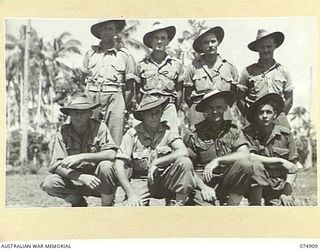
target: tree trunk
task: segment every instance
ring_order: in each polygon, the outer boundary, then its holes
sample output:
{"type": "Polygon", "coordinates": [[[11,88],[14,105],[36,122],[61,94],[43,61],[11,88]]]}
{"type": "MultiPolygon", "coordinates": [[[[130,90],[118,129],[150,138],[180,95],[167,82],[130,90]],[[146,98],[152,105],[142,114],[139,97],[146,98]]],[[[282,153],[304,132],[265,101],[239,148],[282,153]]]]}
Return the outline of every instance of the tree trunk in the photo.
{"type": "Polygon", "coordinates": [[[37,114],[36,116],[37,120],[36,122],[37,126],[37,130],[38,132],[40,128],[41,118],[41,112],[42,96],[42,62],[40,62],[40,67],[39,78],[38,95],[37,101],[38,99],[37,114]]]}
{"type": "Polygon", "coordinates": [[[28,138],[29,119],[28,108],[28,98],[29,76],[29,45],[30,39],[31,21],[29,20],[27,21],[26,32],[25,46],[24,63],[24,71],[23,84],[22,105],[21,110],[22,108],[22,118],[23,118],[21,122],[22,130],[21,138],[20,151],[20,160],[23,165],[25,164],[27,160],[28,138]]]}

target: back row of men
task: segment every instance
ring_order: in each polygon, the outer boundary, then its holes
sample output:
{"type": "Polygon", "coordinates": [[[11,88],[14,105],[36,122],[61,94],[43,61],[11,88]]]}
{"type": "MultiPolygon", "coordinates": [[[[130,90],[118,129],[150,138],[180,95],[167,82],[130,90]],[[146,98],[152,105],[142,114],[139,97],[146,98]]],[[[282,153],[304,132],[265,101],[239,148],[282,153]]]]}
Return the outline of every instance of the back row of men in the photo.
{"type": "Polygon", "coordinates": [[[200,54],[184,72],[182,64],[176,59],[169,56],[166,52],[166,47],[175,36],[176,30],[174,26],[164,26],[158,21],[143,37],[144,44],[152,50],[151,54],[136,65],[128,51],[122,47],[118,47],[114,37],[125,27],[125,20],[108,20],[91,26],[91,33],[102,41],[86,53],[84,60],[84,81],[86,85],[86,93],[74,97],[70,103],[61,108],[61,112],[70,115],[70,124],[63,125],[57,134],[49,176],[41,184],[42,189],[52,196],[58,196],[69,202],[74,206],[87,206],[84,196],[94,195],[102,198],[102,205],[113,205],[116,188],[119,183],[126,193],[128,198],[126,204],[134,206],[149,204],[150,198],[165,198],[168,205],[203,205],[218,204],[239,205],[243,196],[247,197],[250,205],[260,205],[263,197],[265,205],[278,204],[293,205],[292,188],[296,174],[297,154],[286,116],[292,105],[292,96],[293,88],[290,77],[285,68],[273,59],[274,50],[284,42],[284,33],[259,30],[256,39],[248,45],[249,49],[259,53],[259,62],[246,67],[239,80],[237,71],[234,65],[220,56],[216,50],[224,38],[224,30],[220,27],[209,28],[193,41],[193,49],[200,54]],[[131,129],[123,136],[124,116],[127,105],[131,102],[134,91],[140,107],[134,113],[134,118],[142,122],[131,129]],[[178,133],[178,120],[177,113],[183,98],[184,90],[185,101],[189,107],[190,126],[183,140],[178,133]],[[231,110],[238,108],[250,124],[243,131],[233,124],[231,110]],[[93,114],[97,118],[102,115],[102,123],[90,118],[93,114]]]}

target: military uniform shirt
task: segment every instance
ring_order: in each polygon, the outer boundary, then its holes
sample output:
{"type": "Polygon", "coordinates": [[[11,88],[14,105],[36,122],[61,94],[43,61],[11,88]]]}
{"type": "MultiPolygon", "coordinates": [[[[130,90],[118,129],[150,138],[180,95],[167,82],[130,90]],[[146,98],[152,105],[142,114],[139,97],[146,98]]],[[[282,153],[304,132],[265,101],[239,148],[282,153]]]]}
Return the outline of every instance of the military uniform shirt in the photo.
{"type": "Polygon", "coordinates": [[[89,119],[89,128],[87,132],[84,136],[82,140],[78,135],[74,129],[71,123],[62,125],[58,131],[56,135],[53,149],[52,160],[49,168],[49,172],[54,173],[56,168],[60,165],[61,160],[70,155],[74,155],[82,153],[93,153],[102,151],[110,149],[117,150],[117,147],[114,143],[107,127],[105,124],[93,119],[89,119]]]}
{"type": "Polygon", "coordinates": [[[207,92],[212,90],[229,91],[231,90],[231,86],[238,83],[238,73],[236,67],[225,59],[222,59],[219,54],[214,65],[211,69],[205,64],[203,60],[203,56],[195,59],[192,63],[187,69],[185,83],[185,87],[192,87],[193,91],[190,97],[195,97],[204,95],[207,92]]]}
{"type": "Polygon", "coordinates": [[[248,145],[248,143],[245,139],[242,131],[235,125],[230,121],[224,121],[224,123],[221,131],[218,132],[211,129],[211,126],[207,120],[205,120],[191,127],[186,133],[184,138],[184,142],[188,149],[189,155],[195,164],[195,168],[199,168],[202,169],[215,158],[229,154],[229,153],[237,151],[237,149],[243,145],[248,145]]]}
{"type": "Polygon", "coordinates": [[[183,81],[184,77],[184,73],[182,65],[179,60],[167,55],[167,56],[162,63],[158,64],[152,60],[150,56],[147,57],[138,63],[138,74],[140,78],[140,84],[142,88],[142,92],[151,94],[155,93],[165,95],[177,97],[177,84],[183,81]]]}
{"type": "Polygon", "coordinates": [[[270,136],[266,140],[263,136],[255,126],[252,124],[244,128],[244,133],[247,139],[251,146],[250,151],[251,151],[257,154],[269,157],[277,157],[285,159],[289,161],[294,162],[298,157],[293,137],[289,129],[283,126],[276,124],[274,126],[270,136]]]}
{"type": "Polygon", "coordinates": [[[251,103],[262,96],[271,93],[277,93],[284,98],[287,93],[291,93],[293,90],[293,86],[291,78],[289,72],[279,63],[275,62],[275,64],[271,68],[265,69],[260,63],[256,63],[249,66],[242,72],[240,79],[241,90],[246,93],[246,102],[251,103]]]}
{"type": "Polygon", "coordinates": [[[128,164],[132,163],[133,171],[133,176],[137,177],[146,176],[149,167],[153,160],[162,156],[168,154],[172,152],[171,144],[177,139],[181,139],[180,135],[169,127],[166,122],[162,122],[157,134],[153,139],[143,127],[143,122],[134,127],[128,130],[124,136],[119,150],[118,151],[116,158],[119,159],[125,160],[128,164]]]}
{"type": "Polygon", "coordinates": [[[106,51],[103,51],[101,45],[96,46],[92,46],[92,49],[88,51],[84,57],[83,64],[83,72],[88,74],[86,81],[88,91],[89,90],[96,91],[100,91],[104,85],[119,87],[123,86],[126,81],[130,79],[138,80],[136,74],[136,65],[134,60],[127,49],[123,48],[118,49],[112,48],[106,51]]]}

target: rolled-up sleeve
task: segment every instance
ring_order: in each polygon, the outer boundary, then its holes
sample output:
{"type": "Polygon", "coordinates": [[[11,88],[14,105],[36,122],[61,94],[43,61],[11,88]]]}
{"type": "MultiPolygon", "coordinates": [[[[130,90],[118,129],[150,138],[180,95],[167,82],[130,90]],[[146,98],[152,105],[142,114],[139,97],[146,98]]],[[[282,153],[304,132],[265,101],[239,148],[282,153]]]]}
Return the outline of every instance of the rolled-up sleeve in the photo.
{"type": "Polygon", "coordinates": [[[111,149],[117,151],[118,149],[118,148],[115,144],[109,131],[105,123],[101,122],[100,128],[99,129],[97,139],[98,137],[100,151],[109,150],[111,149]]]}
{"type": "Polygon", "coordinates": [[[192,78],[193,78],[194,73],[194,69],[193,65],[189,65],[186,70],[185,74],[184,75],[184,86],[187,87],[193,87],[194,85],[192,78]]]}
{"type": "Polygon", "coordinates": [[[291,93],[294,89],[294,85],[293,85],[291,76],[289,72],[287,71],[289,70],[283,69],[283,73],[285,77],[286,81],[285,83],[284,90],[283,88],[284,93],[291,93]]]}
{"type": "Polygon", "coordinates": [[[195,162],[197,158],[196,150],[195,149],[194,140],[192,136],[192,132],[188,129],[185,134],[184,139],[183,137],[183,141],[187,148],[189,155],[189,157],[193,160],[191,161],[195,162]]]}
{"type": "Polygon", "coordinates": [[[244,69],[241,73],[238,86],[238,90],[240,90],[242,92],[246,93],[248,92],[248,88],[249,74],[247,70],[248,69],[244,69]]]}
{"type": "Polygon", "coordinates": [[[60,164],[61,161],[68,155],[65,142],[64,141],[62,135],[60,131],[58,131],[56,135],[54,144],[53,148],[52,159],[49,167],[49,171],[50,173],[54,173],[56,169],[60,164]]]}
{"type": "Polygon", "coordinates": [[[127,132],[124,136],[122,140],[122,142],[116,156],[116,160],[117,159],[123,160],[127,162],[131,161],[132,151],[133,153],[134,140],[131,134],[127,132]]]}
{"type": "Polygon", "coordinates": [[[126,66],[125,69],[125,81],[132,80],[139,82],[138,72],[137,65],[134,59],[131,54],[126,54],[125,58],[124,58],[126,66]]]}
{"type": "Polygon", "coordinates": [[[295,142],[292,134],[291,134],[288,141],[289,156],[288,159],[290,162],[294,162],[298,160],[298,154],[296,148],[295,142]]]}

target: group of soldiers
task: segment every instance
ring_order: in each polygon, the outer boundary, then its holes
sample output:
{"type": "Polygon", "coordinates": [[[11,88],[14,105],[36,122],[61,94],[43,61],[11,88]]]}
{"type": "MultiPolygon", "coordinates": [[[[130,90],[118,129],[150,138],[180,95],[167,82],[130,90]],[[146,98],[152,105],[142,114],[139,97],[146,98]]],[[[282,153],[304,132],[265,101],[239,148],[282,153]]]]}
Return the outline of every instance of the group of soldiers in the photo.
{"type": "Polygon", "coordinates": [[[298,157],[288,121],[286,116],[292,105],[293,87],[288,71],[279,63],[274,60],[274,52],[284,41],[284,33],[258,30],[256,40],[247,45],[249,49],[259,53],[259,61],[245,68],[239,78],[236,66],[218,54],[218,48],[224,38],[224,29],[218,26],[205,30],[193,41],[193,48],[199,55],[185,71],[181,61],[167,54],[166,48],[175,36],[177,29],[173,26],[166,26],[160,22],[155,22],[150,30],[143,36],[143,43],[151,49],[151,53],[137,64],[128,50],[116,42],[119,34],[126,24],[126,20],[107,20],[93,25],[90,32],[102,41],[86,53],[83,65],[83,81],[86,85],[86,92],[75,95],[70,102],[59,110],[70,117],[70,122],[61,126],[56,135],[49,174],[41,184],[41,188],[50,195],[62,198],[74,207],[87,207],[86,196],[101,197],[101,206],[114,206],[116,190],[120,185],[126,194],[124,204],[128,206],[149,206],[151,198],[165,199],[166,205],[182,206],[187,205],[240,205],[243,197],[247,197],[249,205],[295,205],[292,193],[297,171],[296,163],[298,157]],[[177,113],[183,100],[189,107],[189,126],[183,137],[179,134],[177,113]],[[135,120],[140,122],[123,134],[125,113],[134,96],[140,106],[133,113],[135,120]],[[247,126],[240,127],[234,122],[233,111],[239,110],[247,126]]]}

